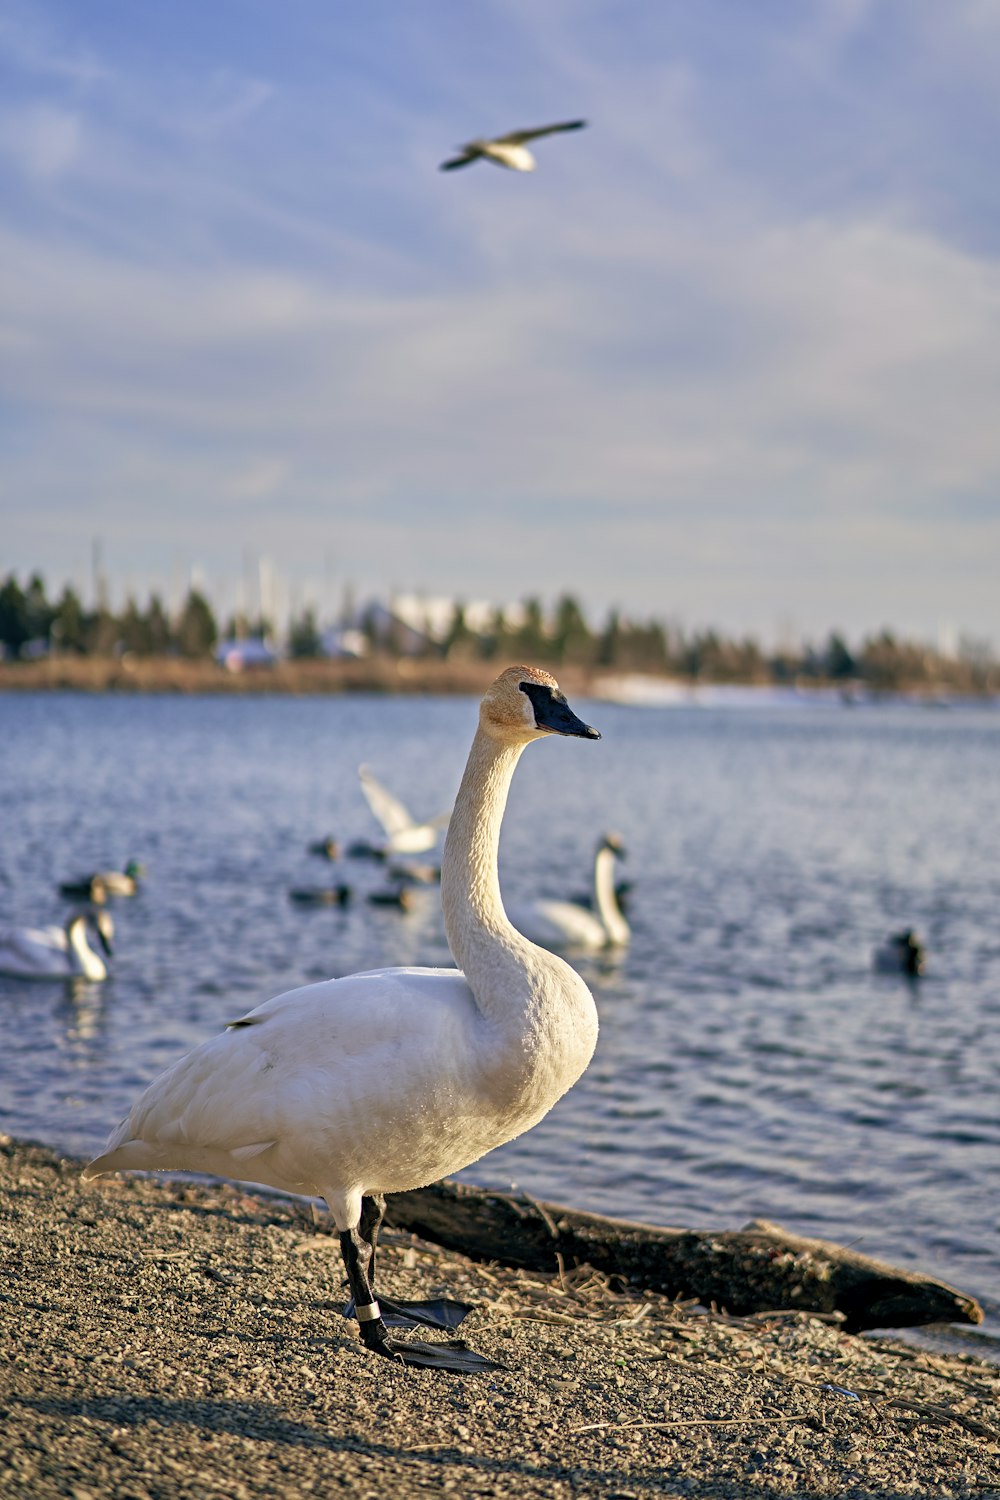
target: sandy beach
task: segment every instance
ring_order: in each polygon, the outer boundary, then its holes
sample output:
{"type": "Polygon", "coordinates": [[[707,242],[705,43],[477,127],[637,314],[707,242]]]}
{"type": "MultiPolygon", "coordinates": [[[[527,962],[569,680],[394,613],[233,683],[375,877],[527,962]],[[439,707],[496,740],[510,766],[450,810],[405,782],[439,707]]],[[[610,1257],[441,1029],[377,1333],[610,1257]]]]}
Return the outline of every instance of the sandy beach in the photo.
{"type": "Polygon", "coordinates": [[[641,1497],[646,1496],[988,1496],[1000,1494],[1000,1370],[965,1356],[929,1354],[890,1337],[847,1336],[832,1323],[798,1313],[739,1319],[609,1283],[583,1267],[550,1277],[473,1263],[401,1232],[388,1232],[379,1270],[384,1285],[407,1297],[451,1294],[475,1305],[460,1334],[500,1368],[471,1377],[395,1366],[366,1355],[341,1311],[344,1295],[338,1248],[306,1204],[260,1196],[231,1185],[135,1178],[80,1182],[80,1163],[4,1137],[0,1149],[4,1337],[0,1492],[21,1497],[285,1496],[298,1494],[641,1497]]]}

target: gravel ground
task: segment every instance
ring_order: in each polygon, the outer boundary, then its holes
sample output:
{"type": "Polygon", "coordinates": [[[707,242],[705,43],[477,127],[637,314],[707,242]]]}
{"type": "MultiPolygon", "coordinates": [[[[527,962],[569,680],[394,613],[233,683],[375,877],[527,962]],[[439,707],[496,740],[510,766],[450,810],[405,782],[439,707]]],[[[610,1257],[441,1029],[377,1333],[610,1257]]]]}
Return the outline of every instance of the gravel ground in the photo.
{"type": "Polygon", "coordinates": [[[306,1495],[516,1497],[771,1496],[1000,1496],[1000,1370],[967,1357],[932,1355],[889,1338],[852,1337],[803,1313],[737,1319],[609,1283],[584,1268],[551,1279],[473,1263],[402,1234],[388,1234],[380,1258],[380,1283],[396,1295],[426,1297],[445,1292],[476,1304],[460,1332],[502,1369],[469,1377],[403,1367],[366,1355],[340,1311],[344,1300],[338,1243],[314,1226],[308,1206],[251,1194],[232,1186],[124,1177],[83,1185],[77,1161],[59,1159],[43,1148],[0,1138],[0,1206],[4,1363],[0,1387],[0,1493],[18,1497],[233,1497],[306,1495]]]}

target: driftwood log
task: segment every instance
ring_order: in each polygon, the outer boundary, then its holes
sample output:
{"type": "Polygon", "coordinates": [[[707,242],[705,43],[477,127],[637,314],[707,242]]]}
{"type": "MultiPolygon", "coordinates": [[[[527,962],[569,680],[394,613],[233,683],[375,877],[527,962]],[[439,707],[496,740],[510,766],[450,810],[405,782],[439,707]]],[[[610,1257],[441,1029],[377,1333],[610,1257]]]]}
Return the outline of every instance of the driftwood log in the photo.
{"type": "Polygon", "coordinates": [[[846,1332],[920,1325],[935,1322],[980,1323],[983,1315],[977,1301],[939,1280],[896,1268],[825,1241],[795,1236],[766,1221],[755,1221],[739,1231],[711,1232],[656,1227],[580,1212],[558,1205],[447,1181],[390,1197],[386,1222],[475,1259],[552,1272],[582,1264],[676,1298],[693,1297],[737,1315],[783,1309],[843,1315],[846,1332]]]}

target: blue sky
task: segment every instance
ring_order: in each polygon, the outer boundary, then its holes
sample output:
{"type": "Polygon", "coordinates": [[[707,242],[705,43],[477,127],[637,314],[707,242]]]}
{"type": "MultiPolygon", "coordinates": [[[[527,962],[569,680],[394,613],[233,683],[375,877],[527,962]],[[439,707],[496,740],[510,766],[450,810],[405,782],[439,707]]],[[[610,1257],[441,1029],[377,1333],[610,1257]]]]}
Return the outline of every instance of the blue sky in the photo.
{"type": "Polygon", "coordinates": [[[394,588],[501,601],[574,592],[597,618],[609,606],[776,639],[891,627],[934,640],[942,630],[1000,641],[1000,209],[997,199],[999,0],[661,0],[655,5],[594,0],[390,0],[358,7],[313,0],[172,0],[172,4],[0,0],[0,572],[40,567],[52,585],[74,578],[89,592],[94,538],[116,589],[174,591],[193,574],[224,606],[236,605],[249,558],[266,557],[286,604],[394,588]],[[469,137],[580,116],[588,130],[539,142],[532,176],[484,164],[442,175],[437,164],[469,137]]]}

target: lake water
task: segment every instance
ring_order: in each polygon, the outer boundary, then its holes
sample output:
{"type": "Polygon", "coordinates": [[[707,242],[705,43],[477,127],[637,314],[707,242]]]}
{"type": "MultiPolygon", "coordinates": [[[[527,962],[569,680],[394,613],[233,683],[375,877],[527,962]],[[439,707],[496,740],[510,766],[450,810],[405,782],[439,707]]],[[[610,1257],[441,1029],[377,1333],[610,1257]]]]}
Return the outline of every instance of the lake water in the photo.
{"type": "MultiPolygon", "coordinates": [[[[945,1278],[984,1301],[988,1323],[964,1345],[993,1358],[1000,1349],[1000,858],[1000,714],[994,708],[642,708],[574,703],[604,733],[602,742],[548,741],[529,747],[515,777],[501,848],[501,882],[509,901],[586,892],[597,835],[613,828],[627,843],[634,942],[621,961],[581,963],[598,999],[602,1032],[591,1070],[538,1128],[469,1169],[466,1177],[595,1210],[672,1225],[733,1228],[758,1215],[945,1278]],[[902,926],[917,927],[929,950],[928,974],[918,982],[872,973],[873,945],[902,926]]],[[[0,920],[33,925],[62,916],[58,880],[137,857],[148,871],[140,897],[114,903],[117,938],[113,977],[103,985],[32,984],[0,978],[0,1129],[77,1153],[94,1152],[146,1083],[171,1060],[270,994],[323,977],[386,964],[448,964],[436,889],[422,891],[412,913],[370,906],[363,894],[384,882],[377,865],[343,860],[333,867],[306,854],[310,839],[377,835],[355,775],[362,760],[420,815],[451,804],[476,721],[469,699],[105,697],[72,695],[0,696],[0,920]],[[347,881],[358,895],[346,910],[300,909],[287,898],[292,885],[347,881]]]]}

